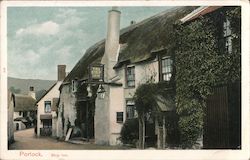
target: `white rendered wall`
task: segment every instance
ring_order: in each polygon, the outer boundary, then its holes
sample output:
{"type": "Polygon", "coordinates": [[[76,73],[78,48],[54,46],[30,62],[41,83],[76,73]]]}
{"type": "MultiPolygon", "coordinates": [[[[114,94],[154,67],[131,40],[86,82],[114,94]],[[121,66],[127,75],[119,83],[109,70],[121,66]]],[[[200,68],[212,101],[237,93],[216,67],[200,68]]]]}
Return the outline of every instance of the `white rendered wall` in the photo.
{"type": "Polygon", "coordinates": [[[123,82],[123,87],[115,90],[114,91],[111,97],[117,97],[113,99],[114,101],[110,107],[111,107],[110,114],[111,115],[110,120],[113,124],[114,125],[110,125],[111,135],[110,140],[111,144],[116,144],[120,143],[116,140],[120,135],[121,128],[123,124],[118,124],[120,125],[115,124],[116,120],[116,111],[119,110],[123,111],[124,115],[124,123],[126,119],[126,100],[134,98],[133,97],[137,87],[141,84],[143,84],[147,81],[152,78],[154,83],[158,82],[159,80],[159,76],[158,63],[157,59],[148,62],[140,63],[133,65],[133,64],[130,66],[135,66],[135,86],[134,88],[130,88],[126,87],[125,71],[125,67],[122,67],[124,68],[118,70],[118,74],[121,79],[120,81],[123,82]],[[116,132],[111,132],[114,131],[116,132]]]}
{"type": "Polygon", "coordinates": [[[23,111],[20,116],[19,113],[19,112],[14,112],[14,119],[21,117],[23,117],[23,111]]]}
{"type": "Polygon", "coordinates": [[[40,128],[44,127],[43,126],[43,125],[40,119],[40,115],[43,114],[48,114],[48,115],[52,114],[52,112],[50,113],[45,113],[45,101],[51,101],[51,107],[53,104],[52,105],[53,101],[53,98],[59,98],[59,88],[62,82],[60,81],[58,81],[56,85],[37,103],[37,136],[40,136],[40,128]]]}
{"type": "Polygon", "coordinates": [[[19,121],[14,121],[14,131],[16,131],[16,124],[19,124],[19,130],[22,130],[26,128],[25,124],[23,122],[19,121]]]}
{"type": "Polygon", "coordinates": [[[116,145],[120,143],[120,142],[118,139],[120,136],[121,129],[123,125],[123,123],[117,123],[116,120],[116,112],[123,112],[123,116],[125,119],[124,99],[123,88],[121,87],[111,87],[110,90],[110,107],[109,111],[110,117],[110,145],[116,145]]]}

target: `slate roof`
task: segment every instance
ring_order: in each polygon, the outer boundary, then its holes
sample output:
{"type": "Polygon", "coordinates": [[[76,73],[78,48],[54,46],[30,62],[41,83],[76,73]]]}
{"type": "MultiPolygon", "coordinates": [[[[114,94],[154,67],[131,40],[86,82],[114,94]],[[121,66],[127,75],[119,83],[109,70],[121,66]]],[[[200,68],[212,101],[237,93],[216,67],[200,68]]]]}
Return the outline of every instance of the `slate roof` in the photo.
{"type": "Polygon", "coordinates": [[[30,96],[26,95],[18,94],[16,94],[14,95],[15,99],[15,105],[14,110],[15,112],[24,111],[35,111],[36,109],[35,104],[36,100],[30,96]]]}
{"type": "MultiPolygon", "coordinates": [[[[120,44],[122,44],[122,48],[120,51],[116,67],[120,67],[122,63],[135,63],[147,60],[153,56],[152,52],[165,49],[166,50],[165,54],[173,54],[172,49],[174,41],[172,40],[175,38],[173,32],[173,24],[177,21],[198,7],[177,7],[173,8],[149,18],[144,20],[140,22],[129,26],[125,28],[120,31],[120,44]]],[[[105,47],[105,38],[89,48],[84,55],[75,66],[64,80],[64,84],[75,78],[83,79],[87,79],[88,65],[92,63],[100,63],[102,57],[104,53],[105,47]]]]}
{"type": "Polygon", "coordinates": [[[45,95],[47,95],[50,91],[57,83],[58,82],[54,83],[42,96],[36,101],[36,105],[45,95]]]}

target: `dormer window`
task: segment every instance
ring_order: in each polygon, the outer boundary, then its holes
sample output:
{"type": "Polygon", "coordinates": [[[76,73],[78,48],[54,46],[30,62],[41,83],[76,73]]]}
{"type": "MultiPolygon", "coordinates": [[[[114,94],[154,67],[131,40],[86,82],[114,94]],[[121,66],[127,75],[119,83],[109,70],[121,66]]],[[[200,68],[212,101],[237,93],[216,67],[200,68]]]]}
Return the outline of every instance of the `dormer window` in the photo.
{"type": "Polygon", "coordinates": [[[170,56],[166,57],[164,57],[159,60],[160,80],[161,81],[170,81],[172,74],[172,64],[173,62],[170,56]]]}
{"type": "Polygon", "coordinates": [[[127,66],[126,69],[126,81],[127,87],[135,87],[135,66],[127,66]]]}
{"type": "Polygon", "coordinates": [[[77,84],[78,84],[77,80],[72,80],[71,84],[72,88],[71,92],[72,90],[72,94],[73,93],[77,92],[77,84]]]}

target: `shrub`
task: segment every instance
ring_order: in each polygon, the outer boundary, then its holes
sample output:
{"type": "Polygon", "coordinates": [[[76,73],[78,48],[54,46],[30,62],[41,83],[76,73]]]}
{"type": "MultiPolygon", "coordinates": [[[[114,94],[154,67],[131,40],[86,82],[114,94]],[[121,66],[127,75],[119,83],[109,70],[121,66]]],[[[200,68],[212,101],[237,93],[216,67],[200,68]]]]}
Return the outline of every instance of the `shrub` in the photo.
{"type": "Polygon", "coordinates": [[[131,144],[135,146],[136,146],[136,141],[137,143],[139,132],[138,134],[139,130],[138,119],[136,118],[132,119],[127,119],[124,124],[121,131],[121,136],[120,138],[123,144],[131,144]]]}

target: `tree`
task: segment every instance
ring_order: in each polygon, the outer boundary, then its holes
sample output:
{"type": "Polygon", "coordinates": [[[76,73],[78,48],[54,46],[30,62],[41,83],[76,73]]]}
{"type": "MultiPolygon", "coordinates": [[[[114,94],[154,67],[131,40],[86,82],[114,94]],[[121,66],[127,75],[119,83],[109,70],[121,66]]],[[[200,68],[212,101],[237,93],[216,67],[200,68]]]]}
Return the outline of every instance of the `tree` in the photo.
{"type": "Polygon", "coordinates": [[[149,112],[153,110],[153,106],[155,106],[156,105],[154,100],[153,99],[153,98],[156,93],[157,89],[156,84],[151,83],[147,83],[139,86],[136,90],[134,97],[136,110],[138,114],[139,130],[139,148],[144,149],[145,145],[145,115],[149,112]]]}

